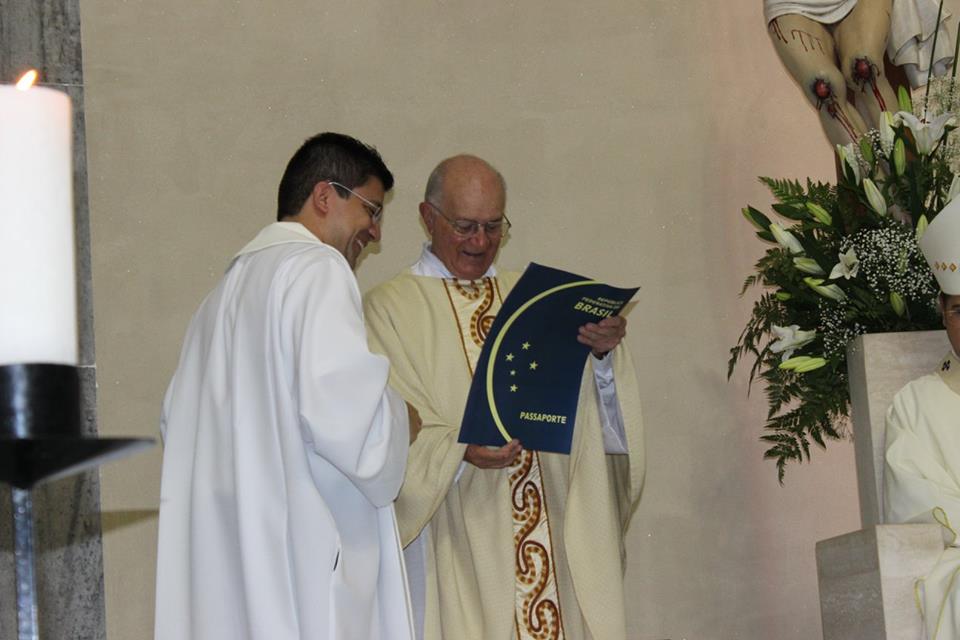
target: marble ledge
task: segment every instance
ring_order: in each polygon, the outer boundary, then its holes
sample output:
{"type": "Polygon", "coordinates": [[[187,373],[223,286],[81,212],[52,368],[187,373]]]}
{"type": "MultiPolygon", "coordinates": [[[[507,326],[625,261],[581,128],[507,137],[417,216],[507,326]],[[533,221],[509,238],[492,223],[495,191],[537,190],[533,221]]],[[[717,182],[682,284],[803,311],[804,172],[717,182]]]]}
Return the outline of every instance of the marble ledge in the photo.
{"type": "Polygon", "coordinates": [[[929,524],[896,524],[871,527],[818,542],[816,546],[817,565],[824,640],[923,640],[922,623],[914,601],[914,582],[933,567],[943,550],[943,541],[939,525],[929,524]]]}

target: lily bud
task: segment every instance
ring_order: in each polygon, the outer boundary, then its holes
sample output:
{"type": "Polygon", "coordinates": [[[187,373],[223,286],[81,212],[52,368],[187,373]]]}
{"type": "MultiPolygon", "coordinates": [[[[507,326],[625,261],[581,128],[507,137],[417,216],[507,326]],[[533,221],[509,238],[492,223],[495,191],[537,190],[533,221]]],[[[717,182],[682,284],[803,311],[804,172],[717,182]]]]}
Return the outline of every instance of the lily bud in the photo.
{"type": "Polygon", "coordinates": [[[906,165],[906,160],[905,145],[902,138],[898,138],[894,145],[892,154],[893,158],[893,163],[895,172],[898,176],[903,175],[906,165]]]}
{"type": "Polygon", "coordinates": [[[779,291],[775,293],[775,297],[781,302],[785,302],[791,299],[794,296],[788,292],[779,291]]]}
{"type": "Polygon", "coordinates": [[[805,257],[793,258],[793,263],[798,270],[802,272],[814,275],[825,275],[825,271],[820,266],[814,259],[805,257]]]}
{"type": "Polygon", "coordinates": [[[800,254],[805,251],[799,241],[793,234],[785,230],[779,224],[773,223],[770,226],[770,230],[777,242],[779,244],[793,254],[800,254]]]}
{"type": "Polygon", "coordinates": [[[917,239],[918,243],[923,236],[926,230],[929,223],[925,215],[921,215],[917,222],[915,233],[916,241],[917,239]]]}
{"type": "Polygon", "coordinates": [[[779,368],[785,370],[793,370],[813,359],[809,356],[796,356],[783,361],[779,366],[779,368]]]}
{"type": "Polygon", "coordinates": [[[823,207],[815,203],[808,201],[806,204],[806,208],[811,215],[817,220],[823,224],[828,226],[832,224],[832,217],[823,207]]]}
{"type": "Polygon", "coordinates": [[[901,317],[905,314],[906,307],[905,303],[902,297],[895,291],[891,291],[889,297],[890,303],[897,316],[901,317]]]}
{"type": "Polygon", "coordinates": [[[905,86],[901,85],[898,89],[898,93],[897,95],[899,111],[912,112],[913,107],[910,95],[905,86]]]}
{"type": "Polygon", "coordinates": [[[823,285],[824,280],[816,278],[807,277],[803,280],[811,289],[823,297],[837,301],[842,301],[847,297],[845,292],[838,286],[834,284],[823,285]]]}
{"type": "Polygon", "coordinates": [[[887,212],[887,206],[886,201],[874,182],[868,178],[863,179],[863,185],[866,196],[871,207],[879,216],[885,216],[887,212]]]}
{"type": "Polygon", "coordinates": [[[826,365],[828,361],[822,357],[812,357],[806,362],[802,363],[794,368],[794,373],[804,373],[818,369],[826,365]]]}
{"type": "Polygon", "coordinates": [[[895,133],[894,129],[895,121],[893,114],[885,110],[881,115],[878,126],[883,152],[887,154],[894,143],[895,133]]]}

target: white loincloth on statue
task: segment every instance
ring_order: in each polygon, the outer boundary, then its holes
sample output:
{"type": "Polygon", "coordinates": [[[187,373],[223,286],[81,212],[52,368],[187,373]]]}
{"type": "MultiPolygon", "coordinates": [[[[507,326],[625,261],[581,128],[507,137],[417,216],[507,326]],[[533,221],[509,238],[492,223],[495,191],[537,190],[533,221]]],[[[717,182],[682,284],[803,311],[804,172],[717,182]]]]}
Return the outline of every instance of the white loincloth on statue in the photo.
{"type": "Polygon", "coordinates": [[[764,0],[764,16],[767,24],[773,20],[784,15],[801,15],[823,24],[833,24],[843,19],[857,5],[857,0],[764,0]]]}

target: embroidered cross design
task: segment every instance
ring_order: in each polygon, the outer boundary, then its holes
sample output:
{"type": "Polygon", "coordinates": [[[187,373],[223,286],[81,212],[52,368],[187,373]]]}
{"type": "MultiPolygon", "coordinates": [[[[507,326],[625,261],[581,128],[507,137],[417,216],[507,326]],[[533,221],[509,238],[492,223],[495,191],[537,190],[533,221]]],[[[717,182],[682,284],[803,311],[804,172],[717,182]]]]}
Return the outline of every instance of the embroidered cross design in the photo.
{"type": "Polygon", "coordinates": [[[952,361],[948,360],[942,364],[942,366],[941,370],[944,371],[949,371],[951,367],[951,362],[952,361]]]}

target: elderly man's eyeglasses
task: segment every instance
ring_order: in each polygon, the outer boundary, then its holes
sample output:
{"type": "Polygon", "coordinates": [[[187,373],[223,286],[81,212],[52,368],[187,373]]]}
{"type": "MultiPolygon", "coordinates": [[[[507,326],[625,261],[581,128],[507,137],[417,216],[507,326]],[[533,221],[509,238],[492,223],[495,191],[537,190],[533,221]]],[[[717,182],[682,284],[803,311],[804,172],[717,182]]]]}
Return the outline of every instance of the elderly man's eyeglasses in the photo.
{"type": "Polygon", "coordinates": [[[461,219],[453,219],[449,217],[437,206],[427,200],[427,204],[436,211],[445,222],[450,225],[453,230],[458,236],[465,237],[470,237],[479,233],[482,229],[488,237],[495,238],[500,237],[509,230],[511,224],[505,215],[499,219],[487,222],[481,222],[473,220],[461,219]]]}
{"type": "Polygon", "coordinates": [[[357,197],[364,205],[366,211],[372,220],[373,224],[377,225],[381,222],[383,214],[383,207],[365,198],[348,187],[338,182],[332,181],[328,181],[330,185],[344,190],[357,197]]]}

